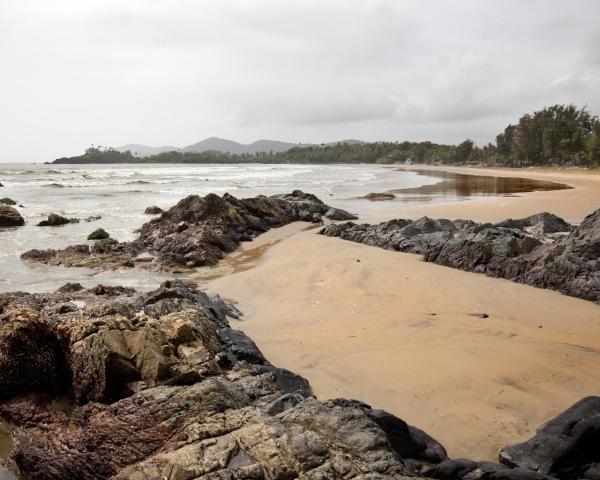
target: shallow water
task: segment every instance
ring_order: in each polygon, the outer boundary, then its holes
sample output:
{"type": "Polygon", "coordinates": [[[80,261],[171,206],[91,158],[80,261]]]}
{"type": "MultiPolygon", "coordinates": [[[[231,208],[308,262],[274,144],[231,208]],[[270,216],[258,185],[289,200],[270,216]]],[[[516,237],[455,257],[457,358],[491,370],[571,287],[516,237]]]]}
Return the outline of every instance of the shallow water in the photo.
{"type": "Polygon", "coordinates": [[[423,170],[416,169],[412,171],[429,178],[434,177],[442,180],[438,182],[425,184],[415,187],[405,187],[391,190],[391,192],[406,195],[405,199],[415,198],[411,194],[415,194],[423,196],[448,197],[493,196],[511,196],[529,192],[568,189],[573,187],[555,182],[515,177],[502,177],[466,174],[450,172],[423,170]]]}

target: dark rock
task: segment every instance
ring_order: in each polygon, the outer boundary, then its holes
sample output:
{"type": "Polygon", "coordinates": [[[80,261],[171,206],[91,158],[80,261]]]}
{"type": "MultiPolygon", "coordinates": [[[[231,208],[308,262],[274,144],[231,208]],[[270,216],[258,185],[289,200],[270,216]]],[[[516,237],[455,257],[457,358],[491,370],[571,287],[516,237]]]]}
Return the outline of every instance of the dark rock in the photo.
{"type": "Polygon", "coordinates": [[[328,219],[337,221],[352,220],[358,219],[358,217],[344,210],[335,208],[331,208],[325,212],[324,217],[328,219]]]}
{"type": "Polygon", "coordinates": [[[464,478],[464,476],[473,471],[478,467],[477,463],[471,460],[465,459],[446,459],[434,467],[423,471],[423,475],[433,479],[452,480],[458,480],[464,478]]]}
{"type": "Polygon", "coordinates": [[[61,226],[66,224],[75,223],[79,223],[79,219],[73,218],[67,218],[63,216],[56,214],[49,214],[47,219],[42,221],[37,224],[39,226],[61,226]]]}
{"type": "Polygon", "coordinates": [[[446,266],[502,278],[543,288],[553,289],[572,296],[600,302],[600,209],[589,216],[577,227],[573,227],[555,215],[543,213],[517,220],[507,220],[494,225],[462,220],[435,220],[425,217],[415,220],[398,219],[376,225],[349,223],[325,226],[319,233],[326,235],[397,251],[422,254],[425,260],[446,266]]]}
{"type": "Polygon", "coordinates": [[[351,214],[338,209],[333,209],[313,195],[296,190],[290,194],[277,195],[269,197],[261,196],[245,199],[238,199],[228,194],[222,197],[212,194],[203,197],[192,195],[178,202],[175,206],[143,225],[136,240],[108,245],[78,254],[71,250],[63,249],[46,254],[26,252],[22,257],[26,260],[57,265],[109,269],[134,266],[141,263],[135,260],[141,254],[151,251],[154,259],[146,264],[147,268],[175,271],[185,267],[192,268],[209,265],[214,265],[228,253],[233,251],[243,241],[248,241],[271,228],[285,225],[295,221],[321,222],[323,217],[354,218],[351,214]]]}
{"type": "Polygon", "coordinates": [[[84,288],[81,284],[77,283],[66,283],[57,290],[57,292],[64,293],[72,293],[80,291],[84,289],[84,288]]]}
{"type": "Polygon", "coordinates": [[[484,312],[473,312],[475,313],[470,313],[467,315],[484,319],[489,318],[489,314],[488,314],[484,312]]]}
{"type": "Polygon", "coordinates": [[[84,219],[84,221],[88,223],[102,219],[103,218],[99,215],[95,215],[97,216],[91,216],[84,219]]]}
{"type": "Polygon", "coordinates": [[[13,227],[26,225],[25,224],[24,220],[17,210],[12,207],[4,205],[0,205],[0,228],[5,227],[13,227]]]}
{"type": "Polygon", "coordinates": [[[0,182],[0,187],[4,187],[5,186],[1,183],[0,182]]]}
{"type": "Polygon", "coordinates": [[[161,207],[154,206],[150,206],[145,209],[145,214],[154,215],[163,213],[163,209],[159,208],[161,207]]]}
{"type": "Polygon", "coordinates": [[[367,199],[371,201],[383,201],[392,200],[396,198],[394,194],[392,193],[386,192],[382,192],[380,193],[370,193],[361,198],[367,199]]]}
{"type": "Polygon", "coordinates": [[[505,447],[500,451],[500,461],[507,466],[525,468],[562,479],[573,479],[586,478],[583,473],[588,470],[593,471],[600,466],[600,397],[587,397],[578,402],[561,414],[538,429],[536,435],[526,442],[505,447]]]}
{"type": "Polygon", "coordinates": [[[87,239],[90,240],[102,240],[109,239],[110,235],[103,229],[99,228],[94,231],[88,235],[87,239]]]}
{"type": "Polygon", "coordinates": [[[0,199],[0,204],[8,205],[13,206],[17,204],[17,202],[10,198],[6,197],[0,199]]]}

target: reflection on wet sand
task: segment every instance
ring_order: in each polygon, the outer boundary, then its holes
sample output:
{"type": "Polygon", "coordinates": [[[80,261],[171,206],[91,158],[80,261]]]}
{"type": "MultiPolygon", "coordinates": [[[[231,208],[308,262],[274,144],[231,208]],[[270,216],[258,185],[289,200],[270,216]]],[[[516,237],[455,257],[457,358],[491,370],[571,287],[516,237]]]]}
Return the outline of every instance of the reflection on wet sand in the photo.
{"type": "Polygon", "coordinates": [[[421,175],[443,179],[439,183],[411,188],[396,189],[388,191],[393,193],[459,197],[480,196],[511,196],[517,194],[539,191],[559,190],[573,188],[564,184],[548,181],[514,177],[499,177],[438,171],[422,170],[411,170],[421,175]]]}

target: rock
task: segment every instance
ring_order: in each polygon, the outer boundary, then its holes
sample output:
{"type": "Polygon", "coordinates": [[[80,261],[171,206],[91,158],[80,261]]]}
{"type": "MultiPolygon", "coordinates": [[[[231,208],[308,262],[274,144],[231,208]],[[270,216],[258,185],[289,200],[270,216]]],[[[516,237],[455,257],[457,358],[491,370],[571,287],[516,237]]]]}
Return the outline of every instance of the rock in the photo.
{"type": "Polygon", "coordinates": [[[354,220],[358,218],[357,216],[350,213],[344,210],[335,208],[331,208],[326,211],[324,215],[327,219],[339,221],[348,220],[354,220]]]}
{"type": "Polygon", "coordinates": [[[295,221],[321,222],[326,215],[337,218],[355,218],[347,212],[329,207],[313,195],[296,190],[290,194],[239,199],[227,194],[222,197],[212,194],[203,197],[192,195],[178,202],[175,206],[143,225],[135,241],[110,244],[84,252],[65,249],[44,253],[38,251],[25,253],[21,257],[29,261],[66,266],[82,266],[101,269],[113,269],[144,264],[147,268],[172,271],[216,264],[228,253],[236,249],[240,242],[248,241],[271,228],[282,226],[295,221]],[[155,259],[151,262],[140,262],[135,259],[145,252],[151,252],[155,259]]]}
{"type": "Polygon", "coordinates": [[[475,313],[470,313],[467,315],[483,319],[489,318],[489,314],[488,314],[484,312],[473,312],[475,313]]]}
{"type": "Polygon", "coordinates": [[[91,216],[84,219],[84,221],[88,223],[102,219],[103,218],[99,215],[95,215],[97,216],[91,216]]]}
{"type": "Polygon", "coordinates": [[[325,235],[397,251],[422,254],[426,261],[446,266],[502,278],[543,288],[553,289],[572,296],[600,302],[600,209],[587,217],[581,225],[574,227],[555,215],[543,213],[516,220],[511,219],[495,224],[478,224],[471,221],[422,218],[415,220],[398,219],[376,225],[350,223],[325,226],[319,233],[325,235]]]}
{"type": "Polygon", "coordinates": [[[42,221],[37,224],[39,226],[61,226],[66,224],[75,223],[79,223],[79,219],[73,218],[67,218],[63,216],[56,214],[49,214],[47,219],[42,221]]]}
{"type": "Polygon", "coordinates": [[[500,453],[500,461],[510,467],[520,467],[562,479],[583,478],[590,478],[584,472],[600,469],[600,455],[598,448],[600,441],[600,397],[587,397],[578,402],[561,414],[538,429],[536,435],[526,442],[504,447],[500,453]]]}
{"type": "Polygon", "coordinates": [[[271,365],[247,336],[230,328],[225,315],[228,307],[223,301],[175,281],[164,283],[158,290],[140,295],[130,289],[101,286],[85,291],[71,285],[51,294],[0,294],[0,416],[10,424],[14,447],[11,456],[21,478],[62,479],[209,478],[220,479],[356,478],[403,479],[422,468],[421,459],[428,449],[444,449],[430,437],[422,437],[403,421],[360,402],[340,399],[322,403],[311,396],[307,380],[271,365]],[[71,399],[68,416],[54,406],[57,397],[71,399]],[[63,307],[76,301],[85,302],[85,309],[63,307]],[[218,357],[228,358],[228,362],[217,362],[218,357]]]}
{"type": "Polygon", "coordinates": [[[469,473],[476,469],[479,465],[475,462],[467,459],[446,459],[434,467],[424,471],[423,475],[434,479],[451,480],[464,478],[469,473]]]}
{"type": "Polygon", "coordinates": [[[361,198],[367,199],[371,201],[383,201],[392,200],[396,198],[394,194],[387,192],[383,192],[379,193],[370,193],[361,198]]]}
{"type": "Polygon", "coordinates": [[[0,187],[4,187],[5,186],[1,183],[0,182],[0,187]]]}
{"type": "Polygon", "coordinates": [[[103,229],[102,228],[98,228],[88,235],[87,239],[90,240],[102,240],[109,239],[110,235],[103,229]]]}
{"type": "Polygon", "coordinates": [[[8,205],[13,206],[17,204],[17,202],[10,198],[6,197],[0,199],[0,204],[8,205]]]}
{"type": "Polygon", "coordinates": [[[161,207],[154,206],[150,206],[145,209],[145,214],[154,215],[163,213],[163,209],[159,208],[161,207]]]}
{"type": "Polygon", "coordinates": [[[25,224],[24,220],[17,210],[12,207],[4,205],[0,205],[0,228],[5,227],[13,227],[26,225],[25,224]]]}

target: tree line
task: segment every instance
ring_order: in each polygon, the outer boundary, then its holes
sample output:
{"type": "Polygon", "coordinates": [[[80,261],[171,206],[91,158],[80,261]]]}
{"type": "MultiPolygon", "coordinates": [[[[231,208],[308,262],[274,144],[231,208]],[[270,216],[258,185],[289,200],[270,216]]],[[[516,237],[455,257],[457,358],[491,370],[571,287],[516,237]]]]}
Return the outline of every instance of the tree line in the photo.
{"type": "Polygon", "coordinates": [[[284,152],[261,152],[253,154],[233,154],[218,151],[188,152],[171,151],[145,157],[136,157],[130,152],[121,152],[111,148],[91,147],[81,156],[56,159],[54,163],[194,163],[202,164],[217,163],[292,163],[296,164],[369,163],[389,164],[404,163],[452,164],[456,165],[475,164],[495,165],[516,167],[533,166],[567,165],[595,167],[600,165],[600,120],[583,108],[571,104],[550,106],[534,113],[523,115],[515,125],[508,125],[496,138],[495,144],[490,143],[482,147],[476,146],[470,138],[457,145],[439,144],[427,141],[421,142],[395,142],[343,143],[323,145],[299,146],[284,152]]]}

